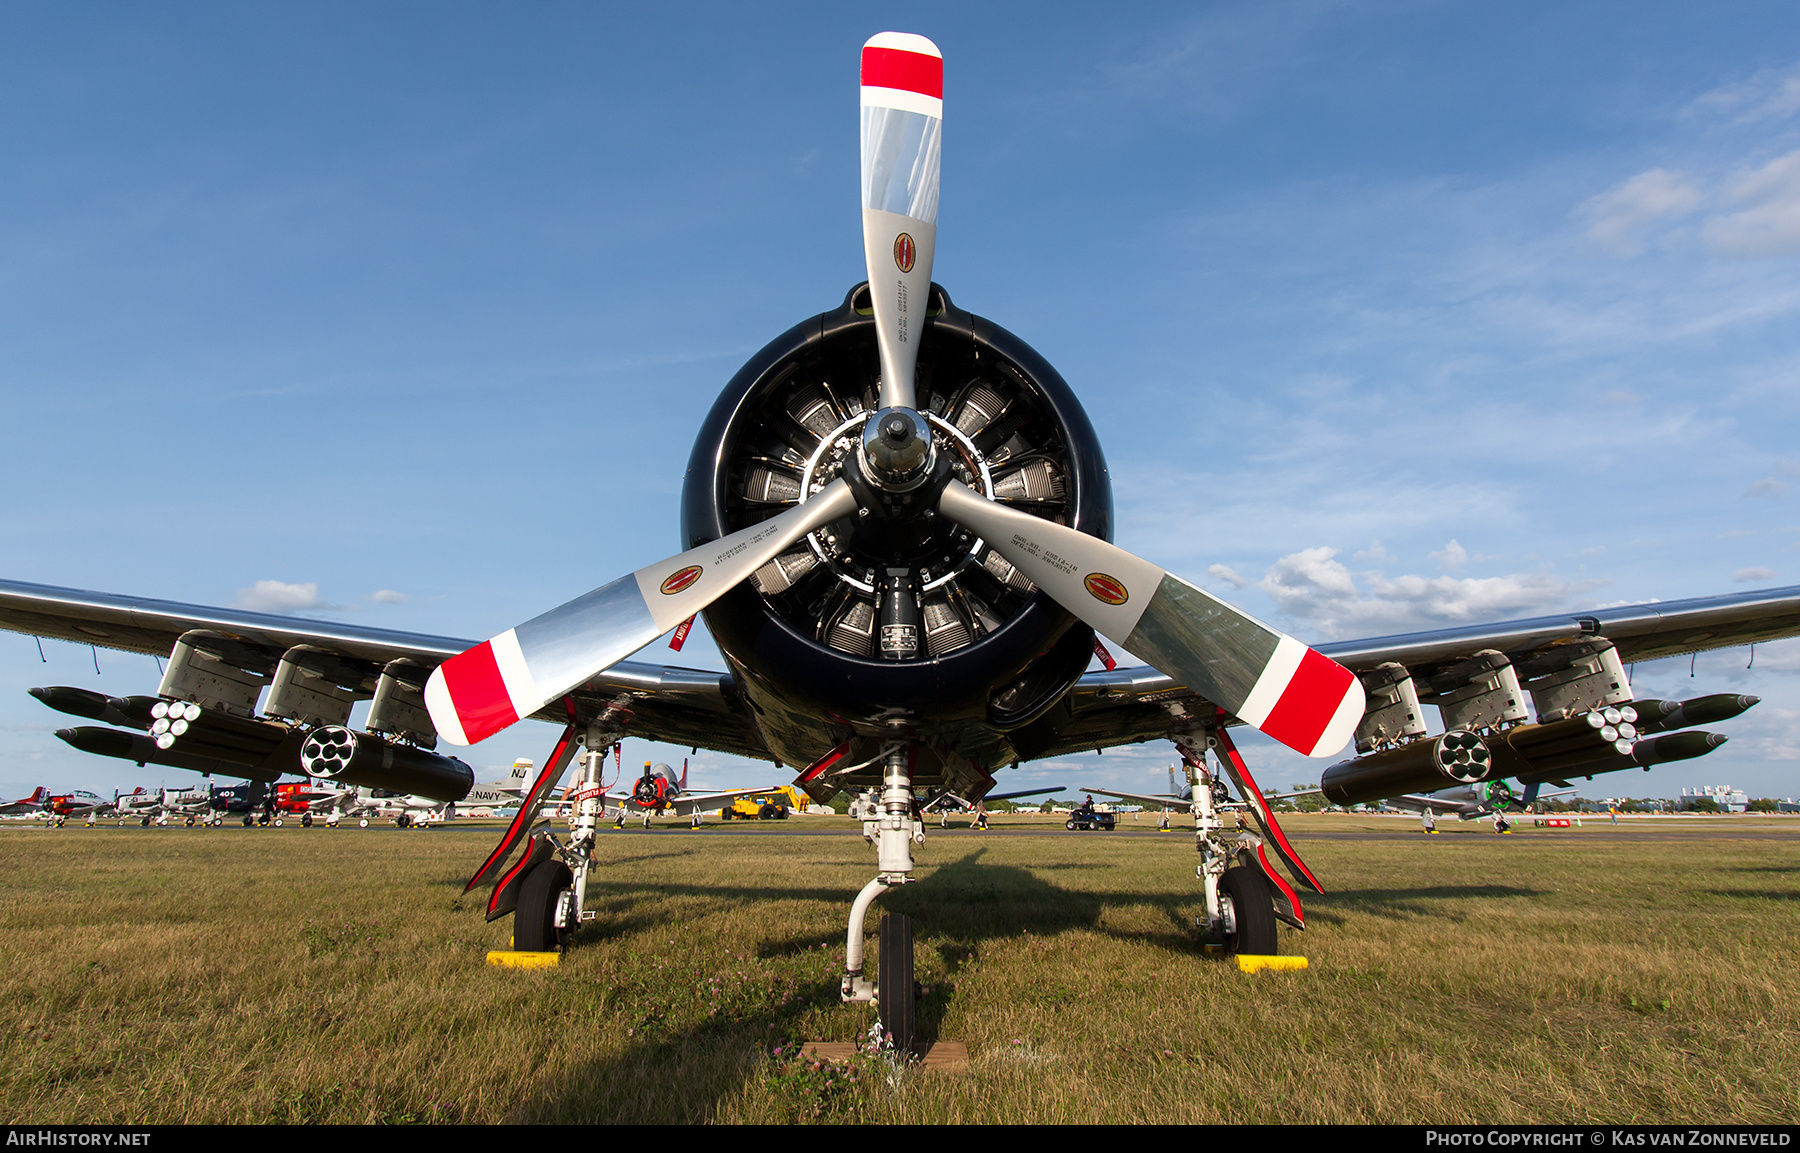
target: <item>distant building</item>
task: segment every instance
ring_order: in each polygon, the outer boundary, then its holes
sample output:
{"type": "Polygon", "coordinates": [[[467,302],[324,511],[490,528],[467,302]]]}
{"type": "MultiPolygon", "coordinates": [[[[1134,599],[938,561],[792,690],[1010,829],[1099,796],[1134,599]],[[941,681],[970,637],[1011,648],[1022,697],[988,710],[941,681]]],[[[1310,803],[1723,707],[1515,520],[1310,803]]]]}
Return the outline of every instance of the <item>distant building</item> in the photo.
{"type": "Polygon", "coordinates": [[[1696,802],[1702,798],[1711,798],[1722,812],[1747,813],[1749,800],[1745,793],[1731,786],[1717,785],[1694,788],[1683,788],[1678,804],[1681,810],[1691,810],[1696,802]]]}
{"type": "Polygon", "coordinates": [[[1777,811],[1784,813],[1800,813],[1800,799],[1790,798],[1777,799],[1777,811]]]}

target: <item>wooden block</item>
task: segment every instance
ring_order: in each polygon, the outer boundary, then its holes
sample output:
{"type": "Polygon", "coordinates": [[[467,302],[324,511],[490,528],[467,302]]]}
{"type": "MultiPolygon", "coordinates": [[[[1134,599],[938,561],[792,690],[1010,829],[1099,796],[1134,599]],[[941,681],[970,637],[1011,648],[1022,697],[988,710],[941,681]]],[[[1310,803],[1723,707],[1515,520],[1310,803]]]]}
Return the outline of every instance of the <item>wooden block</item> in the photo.
{"type": "MultiPolygon", "coordinates": [[[[938,1041],[924,1044],[918,1058],[918,1068],[932,1071],[966,1071],[969,1067],[969,1055],[966,1043],[950,1041],[938,1041]]],[[[808,1059],[844,1063],[866,1057],[854,1042],[813,1042],[802,1045],[802,1056],[808,1059]]]]}
{"type": "Polygon", "coordinates": [[[506,950],[488,951],[487,960],[490,965],[512,968],[531,968],[554,967],[559,966],[560,954],[555,952],[529,952],[506,950]]]}

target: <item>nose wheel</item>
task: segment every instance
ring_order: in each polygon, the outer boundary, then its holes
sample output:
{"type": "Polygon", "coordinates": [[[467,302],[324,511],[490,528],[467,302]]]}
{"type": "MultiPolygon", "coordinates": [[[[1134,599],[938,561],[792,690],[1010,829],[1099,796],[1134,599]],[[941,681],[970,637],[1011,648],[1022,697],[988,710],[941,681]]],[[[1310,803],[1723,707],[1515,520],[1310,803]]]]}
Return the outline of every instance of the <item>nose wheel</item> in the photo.
{"type": "Polygon", "coordinates": [[[917,1037],[916,1012],[918,989],[914,976],[913,932],[910,917],[903,914],[883,914],[878,931],[878,953],[877,1000],[882,1030],[886,1039],[898,1053],[911,1050],[917,1037]]]}

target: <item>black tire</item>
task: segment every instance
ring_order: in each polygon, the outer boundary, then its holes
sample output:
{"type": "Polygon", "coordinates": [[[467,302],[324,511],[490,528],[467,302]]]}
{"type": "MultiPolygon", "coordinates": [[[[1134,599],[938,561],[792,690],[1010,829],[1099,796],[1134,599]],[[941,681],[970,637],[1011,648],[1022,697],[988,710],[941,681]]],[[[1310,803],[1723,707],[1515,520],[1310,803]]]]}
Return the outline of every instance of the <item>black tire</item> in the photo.
{"type": "Polygon", "coordinates": [[[910,918],[902,914],[883,914],[879,928],[877,998],[883,1030],[897,1051],[911,1051],[916,1039],[916,1004],[917,988],[914,978],[913,934],[910,918]]]}
{"type": "Polygon", "coordinates": [[[306,828],[311,828],[314,822],[313,817],[309,814],[303,814],[300,821],[301,827],[306,828]]]}
{"type": "Polygon", "coordinates": [[[1260,870],[1239,866],[1227,869],[1220,881],[1220,900],[1231,902],[1236,928],[1225,940],[1226,951],[1231,954],[1260,955],[1274,955],[1278,953],[1277,921],[1274,913],[1272,888],[1260,870]]]}
{"type": "Polygon", "coordinates": [[[514,918],[514,949],[523,952],[556,952],[566,944],[567,933],[558,929],[553,922],[556,907],[561,894],[572,886],[573,877],[570,868],[554,859],[541,863],[530,871],[521,882],[514,918]]]}
{"type": "Polygon", "coordinates": [[[1066,822],[1066,828],[1069,830],[1074,830],[1078,827],[1076,823],[1072,818],[1066,822]]]}

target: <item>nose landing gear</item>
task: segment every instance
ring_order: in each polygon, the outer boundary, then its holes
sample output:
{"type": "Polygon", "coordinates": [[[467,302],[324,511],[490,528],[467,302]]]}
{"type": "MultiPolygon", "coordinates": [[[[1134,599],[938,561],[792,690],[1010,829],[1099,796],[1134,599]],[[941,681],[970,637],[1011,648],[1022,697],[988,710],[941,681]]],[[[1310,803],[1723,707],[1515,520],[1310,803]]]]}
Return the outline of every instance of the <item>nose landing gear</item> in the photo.
{"type": "Polygon", "coordinates": [[[913,939],[910,918],[902,914],[884,914],[878,930],[878,979],[872,983],[863,976],[865,944],[863,927],[868,909],[876,897],[894,887],[913,882],[913,846],[923,844],[924,834],[912,789],[911,775],[914,747],[909,743],[894,746],[886,755],[879,810],[863,821],[864,838],[878,849],[878,874],[853,901],[846,941],[846,967],[839,992],[843,1002],[876,1002],[885,1040],[897,1052],[910,1052],[916,1045],[916,1006],[918,991],[913,974],[913,939]]]}

